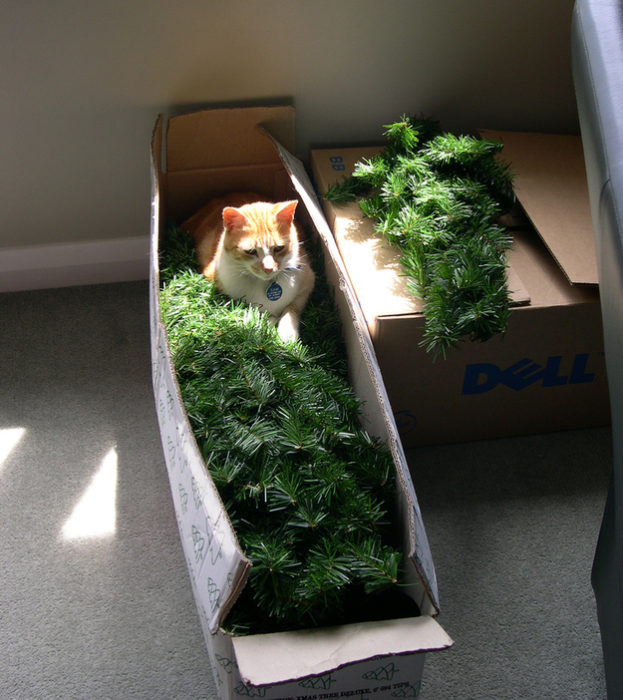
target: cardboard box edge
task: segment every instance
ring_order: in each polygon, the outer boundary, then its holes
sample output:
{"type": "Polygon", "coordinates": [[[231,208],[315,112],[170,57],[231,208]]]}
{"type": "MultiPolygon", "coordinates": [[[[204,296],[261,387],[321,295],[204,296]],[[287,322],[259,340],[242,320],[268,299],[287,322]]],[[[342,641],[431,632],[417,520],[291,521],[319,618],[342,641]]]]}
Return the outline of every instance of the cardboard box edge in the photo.
{"type": "MultiPolygon", "coordinates": [[[[152,227],[153,225],[152,234],[150,238],[152,244],[152,248],[156,246],[152,252],[157,253],[157,245],[159,233],[160,233],[159,212],[156,212],[156,216],[154,221],[154,213],[153,209],[158,205],[158,195],[163,194],[157,190],[160,188],[156,188],[156,196],[152,198],[152,227]]],[[[157,316],[151,316],[152,323],[156,323],[162,326],[162,330],[164,331],[164,327],[162,325],[160,317],[160,311],[159,302],[155,291],[154,291],[152,285],[152,292],[156,297],[154,300],[155,301],[154,308],[154,315],[157,311],[157,316]]],[[[399,450],[402,454],[402,449],[400,445],[400,441],[397,434],[397,429],[395,432],[394,439],[397,443],[395,445],[391,446],[393,450],[399,450]]],[[[210,633],[214,634],[219,631],[218,626],[210,625],[210,633]]],[[[156,160],[153,156],[153,151],[152,153],[152,164],[155,168],[155,172],[158,172],[156,160]]],[[[152,270],[154,266],[158,269],[157,260],[157,256],[152,261],[152,270]]],[[[424,589],[428,594],[428,587],[422,580],[420,585],[423,585],[424,589]]],[[[334,253],[333,257],[335,262],[340,261],[341,263],[341,259],[338,255],[337,259],[334,253]]],[[[235,604],[235,598],[231,599],[231,603],[230,607],[235,604]]],[[[433,577],[434,581],[435,591],[436,594],[436,577],[433,577]]],[[[375,653],[374,656],[387,656],[387,655],[375,653]]],[[[226,615],[222,614],[220,619],[219,624],[222,619],[226,615]]],[[[155,376],[151,376],[154,380],[155,383],[155,376]]],[[[411,483],[411,489],[413,489],[413,485],[411,483]]],[[[223,512],[226,516],[226,514],[223,508],[223,512]]],[[[361,659],[357,661],[362,661],[365,659],[361,659]]],[[[427,539],[426,541],[427,547],[428,547],[427,539]]],[[[432,566],[432,558],[431,560],[431,568],[432,566]]],[[[161,122],[160,127],[161,129],[162,123],[161,122]]],[[[415,501],[417,504],[417,497],[415,501]]],[[[152,280],[152,284],[153,282],[156,280],[152,280]]],[[[436,610],[438,607],[436,604],[436,610]]],[[[429,617],[428,615],[423,617],[429,617]]],[[[433,650],[432,648],[427,650],[433,650]]],[[[157,125],[156,129],[159,127],[157,125]]],[[[425,536],[425,530],[424,533],[425,536]]]]}
{"type": "MultiPolygon", "coordinates": [[[[152,370],[152,380],[156,409],[164,454],[166,450],[162,429],[162,417],[158,408],[158,387],[162,370],[159,350],[163,343],[166,348],[167,357],[170,364],[168,381],[176,388],[176,398],[186,417],[172,365],[166,330],[162,322],[159,295],[160,284],[159,263],[159,240],[161,233],[161,209],[163,174],[161,165],[162,133],[164,121],[162,115],[158,115],[152,134],[150,161],[152,184],[150,247],[150,314],[152,370]]],[[[237,555],[228,593],[219,607],[216,615],[209,616],[206,611],[206,616],[212,634],[218,629],[240,594],[248,577],[251,565],[238,543],[237,536],[221,503],[222,512],[225,517],[225,531],[234,545],[237,555]]],[[[181,523],[178,517],[178,525],[182,547],[186,554],[181,523]]],[[[173,485],[169,478],[169,483],[174,507],[178,516],[173,485]]],[[[199,452],[186,416],[187,428],[197,453],[199,452]]],[[[187,559],[188,574],[194,579],[194,574],[187,559]]],[[[210,477],[205,469],[206,478],[210,477]]]]}
{"type": "Polygon", "coordinates": [[[417,617],[375,622],[354,623],[333,628],[323,628],[294,632],[288,632],[233,638],[232,641],[241,677],[246,684],[256,687],[281,684],[321,675],[369,660],[418,654],[450,648],[454,642],[433,617],[425,615],[417,617]],[[305,656],[297,652],[299,645],[314,650],[315,654],[305,656]],[[289,673],[275,672],[274,667],[276,663],[288,669],[289,673]],[[377,645],[390,650],[378,654],[377,645]],[[377,642],[380,635],[382,643],[377,642]]]}

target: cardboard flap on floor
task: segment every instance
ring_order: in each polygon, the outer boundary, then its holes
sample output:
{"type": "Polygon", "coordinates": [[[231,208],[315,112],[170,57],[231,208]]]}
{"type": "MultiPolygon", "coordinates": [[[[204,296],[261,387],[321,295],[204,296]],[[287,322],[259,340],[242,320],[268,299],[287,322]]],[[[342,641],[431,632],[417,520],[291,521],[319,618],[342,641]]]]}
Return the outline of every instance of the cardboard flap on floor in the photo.
{"type": "Polygon", "coordinates": [[[451,639],[434,619],[428,616],[344,625],[339,627],[308,630],[302,632],[287,632],[234,638],[233,643],[237,662],[242,679],[250,685],[259,686],[325,674],[352,663],[378,657],[380,648],[384,650],[383,656],[439,650],[450,647],[453,643],[451,639]]]}
{"type": "Polygon", "coordinates": [[[572,284],[598,284],[598,276],[589,199],[581,137],[572,135],[528,133],[482,130],[481,135],[504,143],[500,158],[509,163],[514,177],[514,187],[517,197],[529,218],[550,252],[572,284]]]}

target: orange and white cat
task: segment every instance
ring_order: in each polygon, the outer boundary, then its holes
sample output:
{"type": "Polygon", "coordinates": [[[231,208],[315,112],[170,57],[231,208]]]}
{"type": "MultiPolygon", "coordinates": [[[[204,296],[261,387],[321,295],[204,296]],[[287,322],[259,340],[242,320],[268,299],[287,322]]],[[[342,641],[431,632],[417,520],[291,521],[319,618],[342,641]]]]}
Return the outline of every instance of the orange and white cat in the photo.
{"type": "Polygon", "coordinates": [[[313,287],[315,278],[302,247],[294,220],[297,201],[288,201],[275,203],[263,201],[254,193],[232,193],[221,198],[212,200],[181,225],[193,236],[200,268],[207,278],[215,281],[220,290],[232,298],[244,300],[268,313],[281,338],[287,341],[298,338],[299,318],[313,287]]]}

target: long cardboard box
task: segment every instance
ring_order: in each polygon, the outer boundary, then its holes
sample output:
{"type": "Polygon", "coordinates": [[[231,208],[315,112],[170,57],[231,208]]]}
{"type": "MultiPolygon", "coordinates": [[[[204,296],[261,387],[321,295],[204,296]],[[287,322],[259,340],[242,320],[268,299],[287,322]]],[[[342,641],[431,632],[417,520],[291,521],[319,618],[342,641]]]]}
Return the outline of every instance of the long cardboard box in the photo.
{"type": "MultiPolygon", "coordinates": [[[[520,208],[519,216],[508,217],[515,243],[509,253],[508,284],[514,303],[507,332],[484,343],[464,343],[444,359],[435,359],[421,347],[424,323],[421,302],[408,291],[400,268],[399,253],[374,234],[372,222],[364,218],[357,204],[337,205],[324,201],[323,207],[365,317],[404,446],[465,441],[602,425],[610,421],[596,265],[585,175],[580,138],[573,136],[484,131],[482,135],[504,141],[503,159],[510,163],[520,208]]],[[[311,164],[317,192],[322,196],[329,186],[351,173],[356,162],[380,152],[378,147],[317,149],[311,152],[311,164]]]]}
{"type": "Polygon", "coordinates": [[[166,129],[159,118],[152,138],[152,209],[150,305],[153,384],[162,442],[180,534],[198,610],[220,697],[309,698],[353,695],[380,698],[417,695],[426,651],[446,648],[453,643],[434,618],[438,610],[438,595],[433,563],[413,486],[368,331],[333,239],[318,205],[310,182],[300,162],[289,153],[294,146],[294,110],[289,107],[205,110],[169,119],[166,129]],[[269,199],[300,198],[309,224],[322,241],[326,273],[334,291],[343,324],[353,388],[366,403],[361,422],[373,434],[383,439],[392,451],[398,479],[398,519],[402,523],[408,595],[419,605],[421,616],[297,632],[231,637],[220,628],[245,584],[251,564],[240,547],[192,433],[180,395],[160,311],[158,258],[161,229],[169,221],[181,222],[209,198],[236,189],[253,189],[269,199]]]}

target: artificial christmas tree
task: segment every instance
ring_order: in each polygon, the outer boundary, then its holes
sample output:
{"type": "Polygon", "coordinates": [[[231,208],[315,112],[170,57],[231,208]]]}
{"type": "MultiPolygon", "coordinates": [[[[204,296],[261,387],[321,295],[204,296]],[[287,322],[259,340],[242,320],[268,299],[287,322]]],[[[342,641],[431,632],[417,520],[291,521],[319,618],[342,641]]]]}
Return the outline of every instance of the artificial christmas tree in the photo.
{"type": "Polygon", "coordinates": [[[358,162],[352,175],[329,189],[325,197],[335,203],[358,200],[364,214],[375,221],[375,231],[400,249],[402,267],[412,291],[423,300],[426,326],[422,343],[430,350],[443,355],[465,338],[482,341],[506,329],[509,306],[509,295],[506,285],[506,252],[512,240],[497,220],[513,203],[512,177],[507,167],[495,157],[502,148],[502,143],[488,139],[444,133],[435,121],[403,117],[397,122],[386,126],[387,147],[375,157],[358,162]]]}
{"type": "Polygon", "coordinates": [[[254,633],[339,623],[385,615],[398,598],[403,603],[399,615],[414,614],[414,604],[399,594],[398,581],[403,551],[394,544],[390,518],[394,495],[394,465],[389,451],[361,428],[358,422],[359,402],[345,377],[346,367],[338,320],[316,253],[317,284],[302,318],[301,341],[284,343],[263,314],[245,304],[225,298],[198,271],[189,235],[172,228],[163,242],[161,262],[161,307],[182,397],[196,439],[242,547],[253,564],[246,588],[226,622],[229,630],[238,633],[254,633]]]}

